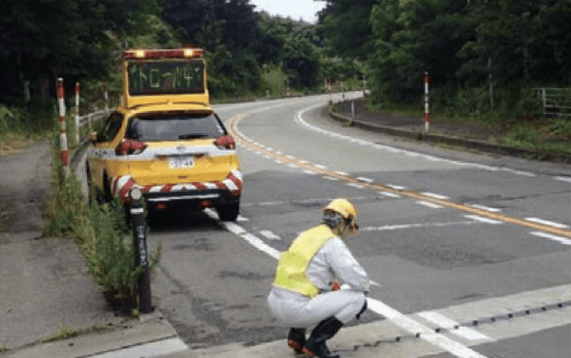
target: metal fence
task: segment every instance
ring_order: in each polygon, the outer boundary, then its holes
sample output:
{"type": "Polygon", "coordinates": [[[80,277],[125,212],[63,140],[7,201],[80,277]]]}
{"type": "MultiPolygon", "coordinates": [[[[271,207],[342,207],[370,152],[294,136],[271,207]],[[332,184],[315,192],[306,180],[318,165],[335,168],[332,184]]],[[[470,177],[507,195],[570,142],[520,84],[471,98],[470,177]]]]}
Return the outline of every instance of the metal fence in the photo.
{"type": "Polygon", "coordinates": [[[535,92],[540,96],[542,103],[543,115],[547,117],[564,117],[571,118],[571,88],[534,88],[535,92]]]}

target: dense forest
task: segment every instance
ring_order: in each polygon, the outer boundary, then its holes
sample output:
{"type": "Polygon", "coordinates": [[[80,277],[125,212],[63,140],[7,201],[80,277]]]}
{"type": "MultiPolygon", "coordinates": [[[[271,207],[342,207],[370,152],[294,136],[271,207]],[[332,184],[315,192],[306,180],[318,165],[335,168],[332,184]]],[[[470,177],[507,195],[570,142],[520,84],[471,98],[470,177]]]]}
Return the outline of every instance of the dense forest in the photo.
{"type": "Polygon", "coordinates": [[[118,67],[122,50],[126,48],[170,48],[196,46],[206,49],[210,90],[213,97],[236,97],[282,93],[286,79],[294,90],[302,92],[322,91],[326,80],[359,83],[365,78],[370,89],[372,102],[381,105],[421,103],[422,97],[422,74],[427,70],[431,77],[431,95],[435,108],[455,110],[462,108],[481,112],[499,111],[512,116],[530,101],[529,89],[542,86],[569,87],[571,78],[571,0],[317,0],[325,3],[316,25],[262,13],[246,0],[3,0],[4,15],[0,19],[0,126],[5,131],[7,120],[2,116],[35,103],[49,102],[55,95],[55,78],[63,77],[70,94],[75,81],[81,81],[84,90],[99,93],[106,87],[112,92],[119,89],[118,67]]]}

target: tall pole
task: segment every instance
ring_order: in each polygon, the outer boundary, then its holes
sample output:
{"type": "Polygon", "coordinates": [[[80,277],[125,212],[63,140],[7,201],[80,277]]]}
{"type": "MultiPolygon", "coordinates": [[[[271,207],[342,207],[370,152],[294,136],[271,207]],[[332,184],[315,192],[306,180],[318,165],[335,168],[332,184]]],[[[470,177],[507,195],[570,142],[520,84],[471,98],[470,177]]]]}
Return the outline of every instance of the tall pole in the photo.
{"type": "Polygon", "coordinates": [[[76,81],[75,88],[75,106],[74,111],[75,129],[75,133],[76,143],[80,143],[80,138],[79,131],[80,133],[79,114],[79,103],[80,97],[79,99],[80,93],[80,83],[76,81]]]}
{"type": "Polygon", "coordinates": [[[59,107],[60,136],[60,158],[63,165],[64,172],[65,176],[68,176],[70,172],[69,167],[69,160],[67,146],[66,124],[65,121],[65,110],[63,78],[58,78],[56,86],[57,90],[58,103],[59,107]]]}
{"type": "Polygon", "coordinates": [[[428,133],[429,131],[430,120],[429,109],[429,86],[430,78],[428,72],[424,72],[423,81],[424,79],[424,93],[425,109],[424,118],[425,128],[425,132],[428,133]]]}

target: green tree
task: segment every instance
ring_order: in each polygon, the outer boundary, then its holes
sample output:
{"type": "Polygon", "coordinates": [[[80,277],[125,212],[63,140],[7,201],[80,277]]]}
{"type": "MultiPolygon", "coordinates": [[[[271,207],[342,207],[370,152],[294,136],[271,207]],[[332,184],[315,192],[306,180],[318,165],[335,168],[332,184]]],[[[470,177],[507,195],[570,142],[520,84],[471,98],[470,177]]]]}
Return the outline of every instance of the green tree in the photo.
{"type": "Polygon", "coordinates": [[[333,57],[338,56],[364,59],[368,57],[369,53],[372,49],[372,29],[369,21],[372,7],[378,0],[363,0],[359,1],[343,0],[317,0],[326,2],[324,9],[319,13],[318,20],[320,32],[324,38],[326,46],[329,50],[329,55],[333,57]]]}

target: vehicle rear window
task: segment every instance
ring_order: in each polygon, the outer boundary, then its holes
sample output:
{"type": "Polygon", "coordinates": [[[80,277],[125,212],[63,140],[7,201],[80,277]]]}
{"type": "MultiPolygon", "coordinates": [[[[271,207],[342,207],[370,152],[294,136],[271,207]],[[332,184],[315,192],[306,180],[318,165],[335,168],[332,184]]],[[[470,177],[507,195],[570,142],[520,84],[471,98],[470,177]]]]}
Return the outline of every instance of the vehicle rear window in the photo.
{"type": "Polygon", "coordinates": [[[144,142],[151,141],[168,141],[189,140],[203,138],[215,138],[227,134],[226,130],[217,115],[209,113],[207,114],[188,114],[166,115],[140,115],[132,118],[129,122],[126,135],[127,138],[144,142]]]}

